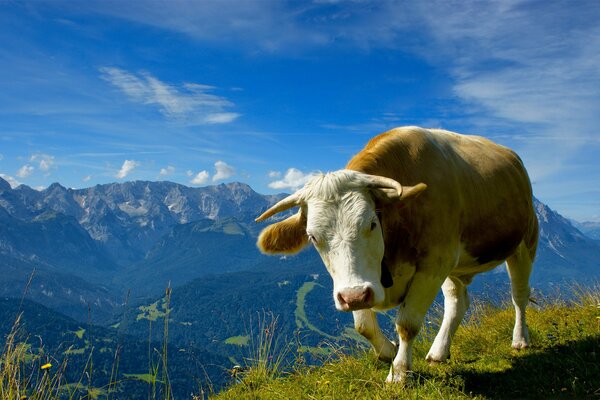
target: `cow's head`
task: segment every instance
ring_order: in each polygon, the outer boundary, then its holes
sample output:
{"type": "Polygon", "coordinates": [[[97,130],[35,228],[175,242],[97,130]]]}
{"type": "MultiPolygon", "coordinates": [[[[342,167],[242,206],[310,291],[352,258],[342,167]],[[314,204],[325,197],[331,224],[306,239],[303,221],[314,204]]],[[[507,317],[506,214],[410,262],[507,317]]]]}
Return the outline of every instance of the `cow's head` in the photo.
{"type": "Polygon", "coordinates": [[[340,170],[329,174],[315,176],[301,189],[276,204],[255,220],[258,222],[278,213],[299,205],[299,211],[294,215],[282,221],[270,225],[261,232],[257,244],[261,251],[268,254],[292,254],[298,252],[310,242],[315,246],[333,280],[334,286],[333,296],[337,310],[348,311],[375,307],[384,300],[384,289],[381,283],[382,261],[384,254],[384,241],[379,219],[376,213],[376,204],[402,202],[417,195],[426,188],[425,184],[407,187],[389,178],[371,175],[349,170],[340,170]]]}

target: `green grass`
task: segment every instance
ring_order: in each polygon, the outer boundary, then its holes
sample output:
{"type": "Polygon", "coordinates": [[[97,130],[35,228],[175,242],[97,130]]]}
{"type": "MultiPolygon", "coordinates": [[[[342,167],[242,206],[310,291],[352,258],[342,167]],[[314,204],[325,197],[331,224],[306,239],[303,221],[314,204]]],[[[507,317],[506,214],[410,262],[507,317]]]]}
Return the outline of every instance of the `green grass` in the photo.
{"type": "Polygon", "coordinates": [[[498,308],[478,303],[474,304],[471,316],[458,331],[453,342],[451,361],[431,367],[424,359],[436,333],[433,329],[423,329],[413,351],[414,380],[406,387],[384,383],[390,366],[377,360],[372,352],[357,346],[350,356],[339,348],[329,361],[320,367],[299,366],[293,371],[282,371],[257,379],[252,367],[245,371],[236,384],[216,396],[216,400],[233,399],[442,399],[587,398],[600,396],[600,288],[581,294],[576,302],[555,302],[539,307],[532,304],[528,310],[528,321],[532,345],[529,349],[518,351],[510,348],[514,314],[511,306],[498,308]]]}
{"type": "Polygon", "coordinates": [[[133,379],[141,381],[150,384],[163,383],[155,377],[157,376],[155,375],[150,373],[136,374],[128,374],[126,372],[123,376],[129,379],[133,379]]]}
{"type": "Polygon", "coordinates": [[[225,339],[224,343],[227,344],[241,346],[246,346],[248,345],[250,340],[250,336],[248,335],[244,335],[246,336],[233,336],[226,339],[225,339]]]}
{"type": "Polygon", "coordinates": [[[305,328],[317,333],[325,338],[332,340],[337,340],[338,338],[334,336],[328,334],[322,331],[312,324],[307,318],[305,310],[306,296],[319,284],[313,281],[309,282],[306,282],[298,289],[297,294],[295,315],[297,328],[301,330],[305,328]]]}
{"type": "Polygon", "coordinates": [[[86,330],[84,328],[80,328],[80,329],[71,333],[75,334],[79,339],[82,339],[84,334],[86,330]]]}
{"type": "Polygon", "coordinates": [[[136,316],[136,321],[144,319],[151,321],[155,321],[160,318],[164,318],[168,313],[169,315],[170,310],[165,304],[165,299],[159,300],[147,306],[139,306],[138,309],[141,313],[136,316]],[[158,309],[161,307],[162,311],[158,309]]]}

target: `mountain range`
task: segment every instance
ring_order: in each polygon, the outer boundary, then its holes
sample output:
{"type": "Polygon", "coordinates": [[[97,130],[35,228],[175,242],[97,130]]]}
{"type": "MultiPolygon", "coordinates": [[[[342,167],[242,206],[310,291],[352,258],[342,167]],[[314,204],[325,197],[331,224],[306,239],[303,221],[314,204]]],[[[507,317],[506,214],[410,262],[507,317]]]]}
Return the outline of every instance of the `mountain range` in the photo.
{"type": "MultiPolygon", "coordinates": [[[[315,250],[308,249],[293,257],[268,257],[260,254],[255,245],[257,235],[265,224],[255,224],[254,218],[285,195],[260,195],[247,185],[237,182],[199,188],[192,188],[169,182],[131,182],[100,185],[85,189],[68,189],[56,183],[40,192],[23,185],[13,188],[0,178],[0,296],[9,299],[26,298],[83,323],[108,330],[117,325],[120,332],[142,341],[163,339],[161,329],[152,329],[152,323],[167,316],[171,325],[169,341],[179,349],[192,349],[222,362],[238,362],[246,357],[253,324],[269,312],[276,316],[281,334],[288,338],[296,337],[297,345],[310,358],[321,354],[316,345],[323,340],[354,340],[350,314],[335,312],[331,295],[331,282],[315,250]],[[173,288],[169,309],[163,308],[166,287],[173,288]]],[[[540,224],[540,241],[532,279],[533,288],[549,291],[563,288],[574,282],[587,283],[599,278],[600,242],[582,231],[592,225],[575,225],[535,198],[535,208],[540,224]]],[[[472,284],[472,293],[501,298],[508,295],[508,280],[502,267],[491,272],[479,275],[472,284]]]]}

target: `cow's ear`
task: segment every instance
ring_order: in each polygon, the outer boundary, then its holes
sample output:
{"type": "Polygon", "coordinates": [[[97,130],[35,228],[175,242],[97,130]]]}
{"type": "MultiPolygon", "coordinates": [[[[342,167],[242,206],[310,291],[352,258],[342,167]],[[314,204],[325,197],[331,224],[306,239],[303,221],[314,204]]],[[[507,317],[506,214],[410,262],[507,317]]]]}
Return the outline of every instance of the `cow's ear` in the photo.
{"type": "Polygon", "coordinates": [[[306,218],[301,210],[294,215],[284,220],[266,227],[259,235],[257,243],[258,248],[265,254],[293,254],[298,252],[308,244],[308,238],[306,232],[306,218]]]}
{"type": "Polygon", "coordinates": [[[380,202],[389,204],[390,203],[403,202],[418,197],[427,187],[427,185],[423,183],[416,184],[418,185],[410,186],[402,185],[400,191],[390,188],[372,188],[371,191],[376,199],[380,202]]]}

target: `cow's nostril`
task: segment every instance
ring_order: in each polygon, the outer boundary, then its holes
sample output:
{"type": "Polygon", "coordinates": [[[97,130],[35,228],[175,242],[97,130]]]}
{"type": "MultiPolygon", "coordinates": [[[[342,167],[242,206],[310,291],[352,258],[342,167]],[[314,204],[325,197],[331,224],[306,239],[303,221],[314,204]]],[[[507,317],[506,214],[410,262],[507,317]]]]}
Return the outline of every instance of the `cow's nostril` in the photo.
{"type": "Polygon", "coordinates": [[[350,288],[346,288],[338,292],[336,296],[339,304],[343,309],[348,310],[356,310],[365,308],[369,308],[373,305],[374,297],[374,290],[370,287],[354,287],[350,288]]]}
{"type": "Polygon", "coordinates": [[[338,302],[339,302],[342,306],[347,304],[347,302],[342,293],[343,292],[339,292],[337,295],[338,302]]]}
{"type": "Polygon", "coordinates": [[[364,302],[366,304],[370,304],[372,301],[374,296],[373,294],[373,290],[369,287],[368,286],[365,290],[363,303],[364,302]]]}

